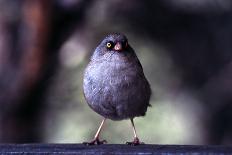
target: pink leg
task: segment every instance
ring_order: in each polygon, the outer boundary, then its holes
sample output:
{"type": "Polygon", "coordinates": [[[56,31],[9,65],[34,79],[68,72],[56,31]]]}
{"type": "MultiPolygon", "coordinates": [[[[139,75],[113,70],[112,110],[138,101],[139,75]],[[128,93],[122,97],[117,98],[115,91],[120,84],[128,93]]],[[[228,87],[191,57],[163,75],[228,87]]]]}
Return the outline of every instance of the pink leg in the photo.
{"type": "Polygon", "coordinates": [[[95,135],[93,140],[89,142],[83,142],[84,145],[100,145],[105,143],[108,141],[104,140],[100,141],[99,138],[100,133],[105,122],[106,118],[104,118],[99,127],[95,135]]]}
{"type": "Polygon", "coordinates": [[[131,142],[126,142],[127,145],[131,145],[136,146],[137,145],[144,144],[142,141],[141,143],[137,135],[134,123],[133,118],[131,120],[130,118],[132,126],[134,134],[134,140],[131,142]]]}

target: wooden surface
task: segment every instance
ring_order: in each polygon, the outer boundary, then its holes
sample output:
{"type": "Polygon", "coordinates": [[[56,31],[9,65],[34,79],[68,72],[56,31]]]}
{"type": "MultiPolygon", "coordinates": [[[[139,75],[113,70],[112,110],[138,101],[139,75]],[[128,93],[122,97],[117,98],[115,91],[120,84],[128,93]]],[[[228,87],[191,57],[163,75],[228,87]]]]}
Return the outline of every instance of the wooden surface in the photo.
{"type": "Polygon", "coordinates": [[[72,155],[76,154],[95,155],[100,154],[105,155],[124,154],[122,155],[129,154],[131,155],[136,154],[144,155],[157,154],[167,155],[180,154],[182,155],[187,154],[195,154],[193,155],[208,154],[212,155],[221,154],[219,155],[226,154],[232,154],[232,147],[226,146],[201,146],[179,145],[150,145],[131,146],[120,144],[111,144],[96,146],[87,146],[80,144],[2,144],[0,147],[0,155],[9,154],[35,154],[33,155],[40,154],[38,155],[46,154],[53,155],[57,154],[62,155],[72,155]]]}

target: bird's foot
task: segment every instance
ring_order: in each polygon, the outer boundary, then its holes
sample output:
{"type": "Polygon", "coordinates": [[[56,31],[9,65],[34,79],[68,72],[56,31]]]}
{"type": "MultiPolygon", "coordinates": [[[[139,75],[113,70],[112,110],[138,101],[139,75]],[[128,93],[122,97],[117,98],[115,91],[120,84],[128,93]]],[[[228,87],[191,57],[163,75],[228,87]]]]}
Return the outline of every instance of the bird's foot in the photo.
{"type": "Polygon", "coordinates": [[[140,145],[145,143],[141,142],[140,141],[138,138],[139,137],[135,137],[133,141],[131,142],[126,142],[127,145],[135,146],[140,145]]]}
{"type": "Polygon", "coordinates": [[[91,141],[89,142],[83,142],[83,144],[88,146],[91,145],[99,145],[107,143],[107,141],[106,140],[102,140],[102,141],[98,139],[100,138],[96,138],[91,141]]]}

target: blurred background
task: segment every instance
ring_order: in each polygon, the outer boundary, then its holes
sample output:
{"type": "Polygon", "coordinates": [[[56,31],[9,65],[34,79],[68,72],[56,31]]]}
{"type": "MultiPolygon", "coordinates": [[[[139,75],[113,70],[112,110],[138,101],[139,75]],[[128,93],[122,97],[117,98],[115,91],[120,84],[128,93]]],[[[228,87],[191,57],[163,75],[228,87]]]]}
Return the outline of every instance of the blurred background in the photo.
{"type": "MultiPolygon", "coordinates": [[[[128,38],[130,44],[136,52],[143,66],[145,74],[151,85],[153,92],[151,100],[152,108],[149,108],[145,117],[136,118],[135,123],[140,139],[146,143],[161,144],[222,144],[227,145],[232,144],[232,16],[232,0],[148,0],[144,1],[138,0],[57,0],[0,0],[0,142],[25,143],[33,142],[66,143],[79,143],[90,140],[94,135],[100,123],[102,118],[88,107],[84,99],[82,91],[82,75],[92,53],[101,40],[110,32],[123,32],[128,38]]],[[[124,143],[133,139],[133,134],[129,120],[114,122],[108,119],[102,133],[102,137],[110,143],[124,143]]]]}

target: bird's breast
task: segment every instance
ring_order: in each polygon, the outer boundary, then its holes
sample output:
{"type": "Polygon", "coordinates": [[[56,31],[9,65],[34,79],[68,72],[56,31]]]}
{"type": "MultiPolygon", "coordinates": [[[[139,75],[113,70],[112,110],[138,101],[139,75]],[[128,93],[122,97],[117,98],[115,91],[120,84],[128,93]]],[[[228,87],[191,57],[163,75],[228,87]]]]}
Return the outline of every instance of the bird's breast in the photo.
{"type": "Polygon", "coordinates": [[[116,119],[120,119],[131,118],[137,116],[144,115],[148,105],[149,98],[144,96],[148,90],[148,83],[145,82],[144,76],[141,76],[142,69],[139,65],[134,63],[118,62],[109,62],[103,61],[105,62],[90,62],[86,69],[84,77],[84,92],[87,102],[90,106],[93,109],[100,114],[107,118],[116,119]]]}
{"type": "Polygon", "coordinates": [[[97,67],[92,71],[92,77],[94,77],[96,81],[98,81],[107,84],[114,85],[126,83],[130,83],[131,80],[137,76],[137,67],[129,63],[123,62],[102,62],[104,63],[99,63],[97,67]]]}

